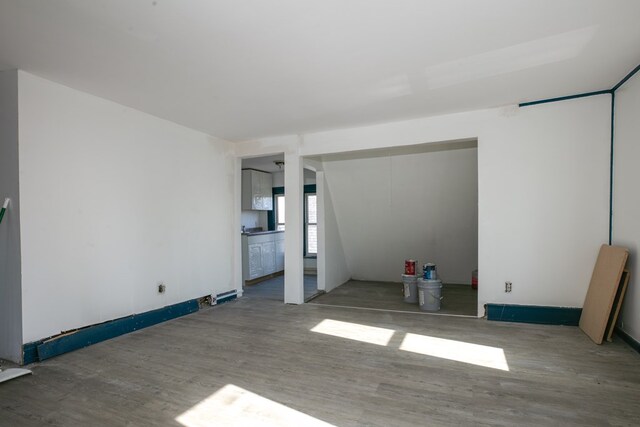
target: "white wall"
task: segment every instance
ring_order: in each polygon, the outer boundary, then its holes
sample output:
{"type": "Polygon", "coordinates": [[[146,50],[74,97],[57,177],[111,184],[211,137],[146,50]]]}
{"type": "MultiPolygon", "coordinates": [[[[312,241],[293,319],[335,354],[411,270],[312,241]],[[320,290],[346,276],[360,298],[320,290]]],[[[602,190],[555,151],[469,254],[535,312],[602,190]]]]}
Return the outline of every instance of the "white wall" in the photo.
{"type": "Polygon", "coordinates": [[[324,172],[317,172],[318,218],[318,257],[317,261],[318,275],[318,289],[328,292],[348,281],[351,277],[351,272],[347,264],[345,254],[342,243],[342,236],[336,218],[332,195],[324,172]]]}
{"type": "Polygon", "coordinates": [[[477,190],[477,148],[467,148],[398,155],[364,157],[360,159],[328,161],[322,163],[330,187],[347,263],[353,279],[399,282],[404,271],[404,260],[411,258],[418,260],[418,265],[431,261],[437,264],[439,276],[446,283],[470,284],[472,271],[478,267],[477,190]]]}
{"type": "Polygon", "coordinates": [[[478,295],[479,315],[483,314],[482,306],[488,302],[582,307],[599,246],[608,239],[610,96],[603,95],[523,108],[505,107],[304,135],[248,141],[237,146],[238,155],[253,155],[291,151],[306,156],[478,138],[479,291],[478,295]],[[504,294],[504,282],[508,280],[513,282],[513,293],[504,294]]]}
{"type": "Polygon", "coordinates": [[[262,227],[264,231],[268,229],[268,222],[267,211],[263,211],[243,210],[241,213],[241,225],[245,226],[245,228],[251,228],[262,227]]]}
{"type": "Polygon", "coordinates": [[[600,245],[608,241],[609,160],[610,138],[610,96],[599,96],[522,108],[512,115],[502,115],[483,130],[479,140],[479,277],[482,302],[582,307],[600,245]],[[504,293],[504,281],[513,282],[513,293],[504,293]]]}
{"type": "Polygon", "coordinates": [[[231,214],[236,206],[236,162],[231,144],[117,104],[20,72],[19,77],[21,218],[22,239],[24,343],[67,330],[153,309],[213,293],[234,289],[239,280],[231,269],[235,264],[233,239],[240,236],[238,220],[231,214]],[[158,294],[157,286],[160,280],[167,285],[166,294],[158,294]]]}
{"type": "Polygon", "coordinates": [[[284,187],[284,171],[279,171],[281,172],[276,172],[272,173],[273,181],[272,187],[284,187]]]}
{"type": "Polygon", "coordinates": [[[614,170],[614,191],[613,244],[630,248],[630,256],[627,267],[631,272],[629,285],[623,308],[619,325],[636,340],[640,342],[640,293],[638,275],[638,251],[640,247],[640,199],[638,187],[640,180],[640,77],[636,74],[616,91],[615,112],[614,170]]]}
{"type": "Polygon", "coordinates": [[[18,171],[19,167],[18,150],[18,75],[16,70],[0,72],[0,208],[4,203],[5,198],[11,199],[3,220],[0,224],[0,358],[11,360],[17,363],[21,362],[22,330],[21,281],[20,240],[20,207],[18,171]]]}
{"type": "MultiPolygon", "coordinates": [[[[273,187],[284,187],[284,171],[279,172],[272,172],[273,180],[273,187]]],[[[311,170],[305,169],[304,172],[304,185],[308,185],[316,183],[315,173],[311,170]]]]}
{"type": "Polygon", "coordinates": [[[304,169],[304,185],[311,185],[316,184],[316,176],[314,171],[308,169],[304,169]]]}

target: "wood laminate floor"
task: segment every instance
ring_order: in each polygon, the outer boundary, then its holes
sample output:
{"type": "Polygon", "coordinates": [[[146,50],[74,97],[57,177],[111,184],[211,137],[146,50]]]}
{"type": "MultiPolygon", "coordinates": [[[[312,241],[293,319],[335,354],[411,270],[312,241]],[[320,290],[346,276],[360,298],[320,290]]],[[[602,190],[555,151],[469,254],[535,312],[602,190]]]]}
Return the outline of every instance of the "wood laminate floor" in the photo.
{"type": "MultiPolygon", "coordinates": [[[[314,299],[309,303],[375,309],[380,309],[421,313],[418,304],[403,303],[403,283],[365,281],[351,280],[329,292],[314,299]]],[[[442,290],[441,310],[435,313],[442,314],[477,316],[477,291],[472,289],[470,285],[444,284],[442,290]]]]}
{"type": "MultiPolygon", "coordinates": [[[[284,301],[284,274],[258,283],[253,285],[246,285],[244,288],[244,295],[253,298],[267,299],[281,302],[284,301]]],[[[318,292],[317,285],[317,275],[304,275],[304,297],[305,299],[312,296],[318,292]]]]}
{"type": "Polygon", "coordinates": [[[0,426],[228,426],[288,425],[303,426],[635,426],[640,420],[640,355],[620,340],[597,346],[576,327],[550,326],[489,322],[481,319],[345,309],[315,304],[287,305],[266,299],[242,298],[29,366],[34,374],[0,384],[0,426]]]}

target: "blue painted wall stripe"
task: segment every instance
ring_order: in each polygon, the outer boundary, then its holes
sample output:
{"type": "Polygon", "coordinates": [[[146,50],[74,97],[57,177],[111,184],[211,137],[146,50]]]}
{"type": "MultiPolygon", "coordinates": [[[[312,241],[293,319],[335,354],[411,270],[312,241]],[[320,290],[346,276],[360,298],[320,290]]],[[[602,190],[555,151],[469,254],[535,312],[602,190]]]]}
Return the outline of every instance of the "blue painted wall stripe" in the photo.
{"type": "Polygon", "coordinates": [[[613,202],[614,180],[614,140],[615,118],[615,91],[611,91],[611,108],[610,141],[610,183],[609,206],[609,223],[608,244],[611,245],[612,243],[613,219],[613,202]]]}
{"type": "Polygon", "coordinates": [[[541,324],[564,325],[577,326],[582,312],[582,308],[566,307],[534,306],[522,305],[495,304],[487,304],[487,320],[541,324]]]}
{"type": "MultiPolygon", "coordinates": [[[[303,190],[304,193],[316,193],[316,184],[306,184],[308,185],[304,185],[303,190]]],[[[285,187],[273,187],[272,191],[273,195],[276,195],[285,194],[285,187]]]]}
{"type": "Polygon", "coordinates": [[[587,93],[577,94],[566,96],[547,99],[539,100],[528,102],[520,103],[518,107],[525,107],[530,106],[547,103],[562,101],[580,98],[600,95],[612,93],[612,90],[602,90],[598,91],[590,92],[587,93]]]}
{"type": "Polygon", "coordinates": [[[276,208],[276,202],[275,195],[281,195],[285,194],[285,187],[273,187],[272,190],[273,203],[274,209],[267,212],[267,224],[268,230],[273,231],[276,229],[276,220],[275,216],[276,208]]]}
{"type": "Polygon", "coordinates": [[[567,100],[591,96],[606,94],[611,94],[611,131],[610,154],[610,184],[609,207],[609,225],[608,242],[610,246],[612,243],[613,221],[613,205],[614,154],[614,133],[615,123],[614,119],[615,113],[615,92],[640,70],[640,65],[638,65],[619,82],[612,88],[608,90],[603,90],[579,94],[561,97],[540,100],[530,102],[520,103],[518,107],[523,107],[547,103],[567,100]]]}
{"type": "Polygon", "coordinates": [[[618,89],[639,71],[640,71],[640,65],[636,67],[630,72],[617,84],[612,88],[612,92],[614,92],[618,89]]]}
{"type": "Polygon", "coordinates": [[[95,325],[89,326],[71,334],[26,344],[23,347],[23,363],[26,364],[44,360],[71,351],[81,348],[166,321],[198,311],[199,307],[197,299],[191,300],[144,313],[137,314],[95,325]]]}

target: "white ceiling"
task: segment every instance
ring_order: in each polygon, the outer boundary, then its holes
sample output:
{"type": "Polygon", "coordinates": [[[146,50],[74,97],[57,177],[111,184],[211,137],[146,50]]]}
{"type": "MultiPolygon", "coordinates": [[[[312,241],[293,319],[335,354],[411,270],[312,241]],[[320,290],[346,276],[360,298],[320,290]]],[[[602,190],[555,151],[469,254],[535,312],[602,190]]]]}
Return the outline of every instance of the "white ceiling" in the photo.
{"type": "Polygon", "coordinates": [[[310,159],[323,162],[323,163],[335,161],[345,161],[369,158],[387,157],[412,155],[426,153],[477,148],[477,139],[464,139],[462,140],[447,141],[386,148],[382,148],[335,153],[309,157],[310,159]]]}
{"type": "Polygon", "coordinates": [[[323,130],[502,105],[609,88],[640,62],[640,1],[634,0],[148,0],[0,0],[0,67],[20,69],[202,131],[232,140],[323,130]]]}

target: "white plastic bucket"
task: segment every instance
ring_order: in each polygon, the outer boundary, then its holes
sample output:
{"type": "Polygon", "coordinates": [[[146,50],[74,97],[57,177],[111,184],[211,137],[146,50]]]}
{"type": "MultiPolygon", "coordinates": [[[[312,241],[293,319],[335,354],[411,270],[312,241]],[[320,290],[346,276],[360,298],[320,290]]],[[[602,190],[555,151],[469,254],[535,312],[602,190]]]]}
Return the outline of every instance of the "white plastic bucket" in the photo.
{"type": "Polygon", "coordinates": [[[417,276],[413,275],[402,275],[403,287],[403,294],[405,303],[418,303],[417,279],[418,280],[417,276]]]}
{"type": "Polygon", "coordinates": [[[439,311],[442,298],[441,292],[442,288],[442,282],[439,280],[429,280],[419,279],[417,283],[418,293],[418,303],[421,311],[439,311]]]}

